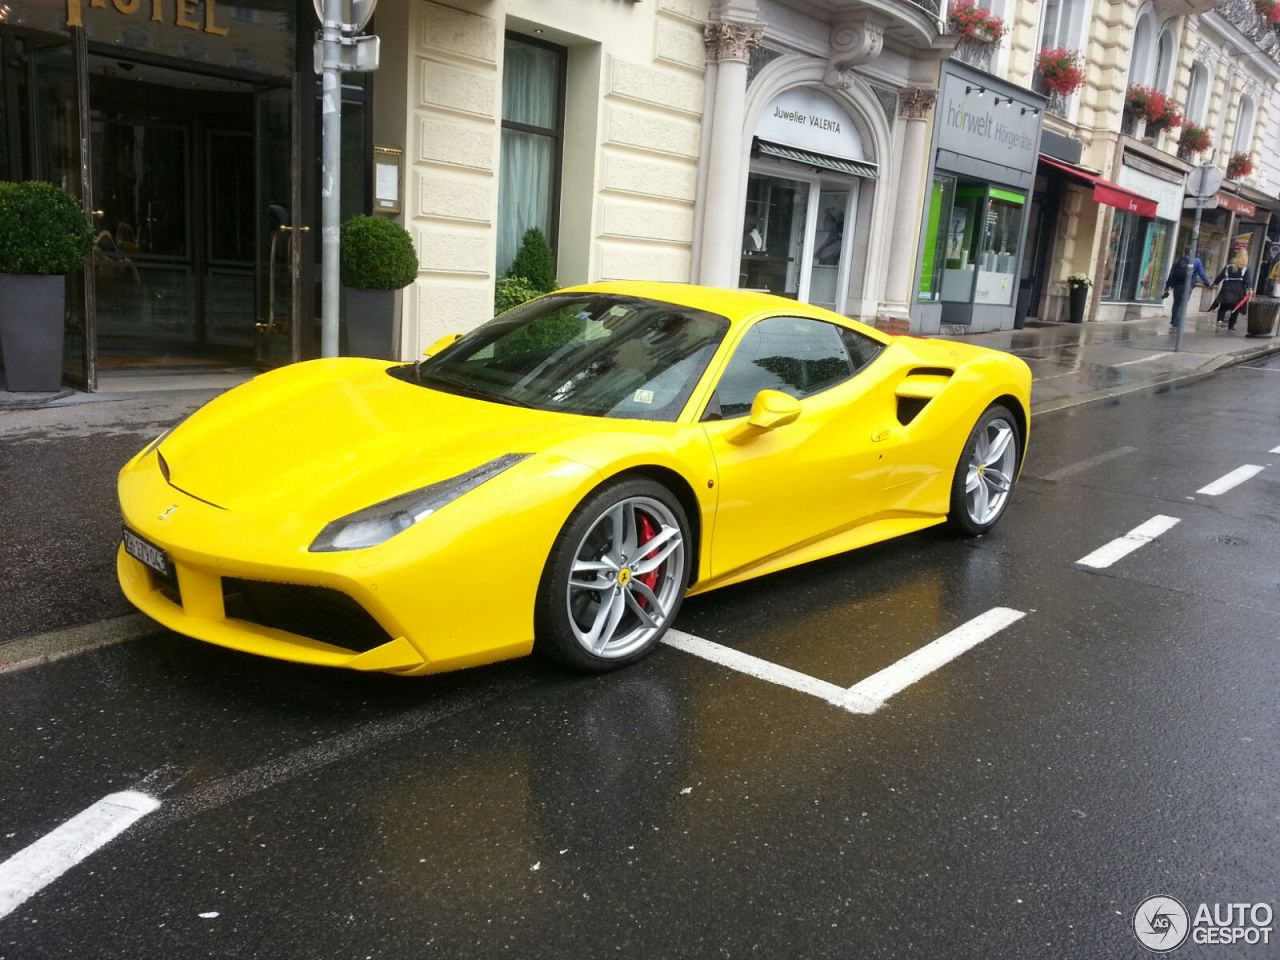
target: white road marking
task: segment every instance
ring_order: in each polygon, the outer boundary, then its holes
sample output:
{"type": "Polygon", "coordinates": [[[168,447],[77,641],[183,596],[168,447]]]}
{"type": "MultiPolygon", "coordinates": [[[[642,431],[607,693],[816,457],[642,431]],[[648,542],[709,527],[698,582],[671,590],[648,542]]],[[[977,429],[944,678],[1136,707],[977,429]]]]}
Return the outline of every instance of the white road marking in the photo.
{"type": "Polygon", "coordinates": [[[1157,515],[1124,535],[1106,544],[1076,562],[1080,565],[1100,569],[1107,568],[1125,556],[1169,530],[1181,521],[1177,518],[1161,515],[1157,515]]]}
{"type": "Polygon", "coordinates": [[[676,630],[669,630],[661,641],[677,649],[759,679],[810,695],[855,714],[872,714],[882,707],[889,698],[1025,616],[1025,612],[997,606],[847,689],[711,641],[676,630]]]}
{"type": "Polygon", "coordinates": [[[1124,446],[1100,453],[1092,457],[1069,465],[1042,476],[1044,480],[1060,480],[1077,474],[1107,462],[1135,452],[1138,448],[1131,446],[1124,446]]]}
{"type": "Polygon", "coordinates": [[[1159,352],[1133,360],[1127,361],[1112,365],[1119,367],[1140,363],[1166,356],[1172,355],[1171,352],[1159,352]]]}
{"type": "Polygon", "coordinates": [[[1270,453],[1276,454],[1280,454],[1280,446],[1271,449],[1269,452],[1270,453]]]}
{"type": "Polygon", "coordinates": [[[5,917],[36,893],[160,806],[160,800],[136,791],[123,791],[106,796],[32,844],[0,863],[0,918],[5,917]]]}
{"type": "Polygon", "coordinates": [[[699,637],[672,629],[664,635],[662,642],[679,650],[702,658],[756,678],[782,686],[813,696],[839,707],[847,707],[847,690],[841,686],[827,682],[699,637]]]}
{"type": "Polygon", "coordinates": [[[996,606],[851,687],[846,693],[851,699],[871,706],[871,710],[878,709],[891,697],[1027,615],[1024,611],[996,606]]]}
{"type": "Polygon", "coordinates": [[[1260,465],[1246,464],[1234,470],[1196,491],[1199,494],[1213,496],[1217,496],[1227,492],[1261,472],[1265,467],[1260,465]]]}

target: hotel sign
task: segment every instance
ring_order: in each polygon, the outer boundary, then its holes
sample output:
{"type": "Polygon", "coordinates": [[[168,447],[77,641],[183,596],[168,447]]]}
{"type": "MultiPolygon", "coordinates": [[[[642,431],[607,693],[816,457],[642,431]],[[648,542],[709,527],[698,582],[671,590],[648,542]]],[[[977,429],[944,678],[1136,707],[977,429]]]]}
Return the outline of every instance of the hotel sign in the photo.
{"type": "Polygon", "coordinates": [[[853,160],[865,160],[861,138],[845,110],[833,99],[814,88],[798,87],[784,92],[767,105],[754,134],[761,139],[819,154],[853,160]]]}
{"type": "Polygon", "coordinates": [[[938,129],[937,148],[1030,173],[1036,169],[1041,121],[1041,109],[1038,103],[1023,100],[957,75],[946,75],[935,111],[935,123],[938,129]]]}
{"type": "Polygon", "coordinates": [[[177,27],[219,36],[228,36],[228,27],[218,24],[216,0],[66,0],[66,25],[71,28],[84,26],[83,9],[86,4],[91,8],[113,9],[118,14],[128,17],[144,18],[152,22],[167,23],[177,27]]]}

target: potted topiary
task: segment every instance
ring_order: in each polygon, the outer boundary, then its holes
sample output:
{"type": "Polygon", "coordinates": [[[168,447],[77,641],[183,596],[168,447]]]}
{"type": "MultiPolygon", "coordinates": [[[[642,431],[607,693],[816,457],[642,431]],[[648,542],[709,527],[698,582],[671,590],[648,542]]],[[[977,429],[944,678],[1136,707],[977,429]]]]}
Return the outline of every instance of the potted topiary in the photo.
{"type": "Polygon", "coordinates": [[[1088,275],[1081,273],[1072,273],[1067,279],[1069,294],[1069,322],[1074,323],[1083,323],[1089,290],[1093,284],[1092,280],[1088,275]]]}
{"type": "Polygon", "coordinates": [[[400,334],[399,326],[398,291],[413,281],[418,271],[418,261],[411,237],[405,229],[394,221],[374,216],[358,216],[343,223],[340,236],[340,270],[343,287],[343,307],[346,336],[346,355],[397,360],[400,334]]]}
{"type": "Polygon", "coordinates": [[[550,245],[542,231],[536,227],[527,229],[523,236],[521,245],[506,275],[508,277],[523,277],[539,294],[550,292],[557,288],[555,259],[550,245]]]}
{"type": "Polygon", "coordinates": [[[51,392],[59,390],[62,381],[66,275],[80,269],[93,248],[94,234],[79,202],[62,189],[45,182],[0,182],[0,348],[3,352],[8,390],[16,392],[51,392]]]}

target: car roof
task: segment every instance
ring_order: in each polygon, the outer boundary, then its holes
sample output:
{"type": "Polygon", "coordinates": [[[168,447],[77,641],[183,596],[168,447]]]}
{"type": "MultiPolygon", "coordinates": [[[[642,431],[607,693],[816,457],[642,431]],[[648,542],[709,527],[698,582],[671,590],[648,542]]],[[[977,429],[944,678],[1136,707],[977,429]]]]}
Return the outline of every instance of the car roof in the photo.
{"type": "Polygon", "coordinates": [[[648,281],[602,281],[558,290],[557,293],[575,293],[584,292],[614,294],[651,299],[720,314],[735,324],[745,321],[762,313],[785,313],[792,316],[809,317],[848,324],[851,319],[799,301],[763,292],[717,288],[689,284],[648,281]]]}

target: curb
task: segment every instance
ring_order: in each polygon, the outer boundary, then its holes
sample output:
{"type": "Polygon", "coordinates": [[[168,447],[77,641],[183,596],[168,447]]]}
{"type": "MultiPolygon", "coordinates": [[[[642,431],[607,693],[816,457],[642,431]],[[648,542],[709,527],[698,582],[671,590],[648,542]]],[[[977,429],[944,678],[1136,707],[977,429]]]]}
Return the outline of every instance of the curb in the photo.
{"type": "Polygon", "coordinates": [[[1033,403],[1031,414],[1032,418],[1040,415],[1129,394],[1159,386],[1207,377],[1221,369],[1265,358],[1280,352],[1280,342],[1273,341],[1241,352],[1217,355],[1206,360],[1201,366],[1190,372],[1164,379],[1133,383],[1121,388],[1104,391],[1079,397],[1064,398],[1039,407],[1033,403]]]}
{"type": "Polygon", "coordinates": [[[153,635],[163,632],[163,627],[141,614],[131,614],[120,617],[29,636],[5,643],[0,648],[0,676],[20,671],[104,647],[153,635]]]}

